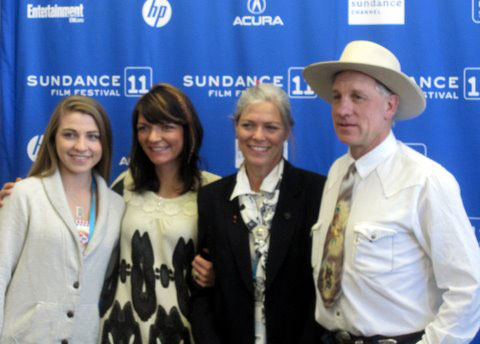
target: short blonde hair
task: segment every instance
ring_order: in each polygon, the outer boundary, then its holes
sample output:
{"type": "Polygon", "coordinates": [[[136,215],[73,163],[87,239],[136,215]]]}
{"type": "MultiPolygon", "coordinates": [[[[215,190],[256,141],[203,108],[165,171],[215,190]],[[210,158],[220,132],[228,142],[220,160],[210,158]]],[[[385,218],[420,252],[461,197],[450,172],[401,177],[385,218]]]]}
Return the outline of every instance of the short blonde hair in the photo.
{"type": "Polygon", "coordinates": [[[293,128],[294,122],[291,112],[291,108],[288,97],[284,91],[279,87],[278,87],[273,84],[264,83],[260,83],[243,91],[237,103],[235,112],[233,118],[236,124],[238,122],[242,113],[251,105],[255,103],[266,101],[273,103],[278,109],[283,123],[286,129],[289,131],[293,128]]]}

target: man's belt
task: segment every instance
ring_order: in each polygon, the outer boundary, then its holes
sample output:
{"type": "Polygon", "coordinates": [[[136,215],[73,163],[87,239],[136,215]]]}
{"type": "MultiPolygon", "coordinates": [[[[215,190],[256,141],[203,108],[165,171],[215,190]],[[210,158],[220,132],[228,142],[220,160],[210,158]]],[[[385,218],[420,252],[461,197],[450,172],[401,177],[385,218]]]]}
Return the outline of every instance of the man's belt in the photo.
{"type": "Polygon", "coordinates": [[[375,336],[367,337],[355,336],[345,331],[339,331],[332,333],[334,339],[337,344],[401,344],[408,341],[416,340],[420,340],[424,332],[423,331],[414,333],[396,336],[375,336]]]}

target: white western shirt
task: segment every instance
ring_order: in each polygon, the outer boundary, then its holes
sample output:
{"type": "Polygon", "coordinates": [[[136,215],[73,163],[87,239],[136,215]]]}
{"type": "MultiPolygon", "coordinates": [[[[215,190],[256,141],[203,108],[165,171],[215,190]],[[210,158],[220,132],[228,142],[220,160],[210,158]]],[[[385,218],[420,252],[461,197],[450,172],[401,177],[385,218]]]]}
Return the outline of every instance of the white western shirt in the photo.
{"type": "MultiPolygon", "coordinates": [[[[480,252],[477,241],[463,206],[458,184],[453,176],[438,164],[397,141],[392,132],[379,146],[355,162],[357,172],[350,214],[345,236],[345,253],[342,282],[342,294],[336,305],[330,309],[325,309],[317,286],[316,320],[328,330],[345,330],[353,334],[367,336],[377,335],[394,336],[425,330],[421,343],[467,343],[474,337],[480,325],[480,252]]],[[[315,283],[317,284],[325,237],[332,218],[342,178],[353,159],[349,153],[337,160],[330,169],[322,200],[319,219],[312,229],[313,242],[312,257],[315,283]]]]}

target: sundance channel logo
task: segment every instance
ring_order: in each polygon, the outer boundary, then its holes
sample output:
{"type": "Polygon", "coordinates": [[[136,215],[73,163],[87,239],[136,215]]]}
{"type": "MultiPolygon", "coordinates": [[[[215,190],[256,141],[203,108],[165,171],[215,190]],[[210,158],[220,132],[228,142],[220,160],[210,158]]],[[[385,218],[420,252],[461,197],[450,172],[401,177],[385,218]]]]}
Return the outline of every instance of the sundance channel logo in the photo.
{"type": "Polygon", "coordinates": [[[405,7],[404,0],[349,0],[348,13],[348,21],[349,25],[393,25],[391,24],[403,25],[405,21],[405,7]]]}
{"type": "Polygon", "coordinates": [[[250,15],[240,16],[236,16],[233,21],[233,26],[283,26],[284,22],[280,16],[275,16],[265,15],[267,7],[267,0],[247,0],[247,9],[250,15]]]}

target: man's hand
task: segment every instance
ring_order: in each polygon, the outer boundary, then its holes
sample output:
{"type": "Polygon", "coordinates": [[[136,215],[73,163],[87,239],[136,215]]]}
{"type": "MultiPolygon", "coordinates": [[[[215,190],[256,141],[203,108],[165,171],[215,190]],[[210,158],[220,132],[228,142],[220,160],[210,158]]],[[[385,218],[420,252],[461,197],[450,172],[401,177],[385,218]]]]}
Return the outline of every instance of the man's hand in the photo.
{"type": "MultiPolygon", "coordinates": [[[[204,258],[200,255],[196,255],[192,263],[192,276],[194,280],[199,286],[204,287],[212,287],[215,282],[215,274],[213,268],[213,263],[210,261],[204,258]]],[[[208,254],[208,250],[204,248],[204,252],[208,254]]]]}

